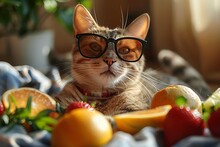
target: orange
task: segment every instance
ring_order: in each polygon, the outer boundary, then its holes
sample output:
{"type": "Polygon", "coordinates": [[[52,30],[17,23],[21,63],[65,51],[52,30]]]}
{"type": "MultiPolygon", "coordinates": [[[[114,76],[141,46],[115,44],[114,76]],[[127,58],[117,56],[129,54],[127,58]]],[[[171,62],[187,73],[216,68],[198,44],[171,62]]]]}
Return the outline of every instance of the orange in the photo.
{"type": "Polygon", "coordinates": [[[176,105],[176,101],[178,97],[182,97],[186,98],[186,106],[190,108],[191,109],[199,109],[201,105],[201,101],[198,95],[190,88],[186,86],[180,85],[171,85],[157,92],[153,97],[151,103],[151,108],[153,108],[164,105],[169,105],[174,106],[176,105]]]}
{"type": "Polygon", "coordinates": [[[56,104],[55,100],[53,98],[46,94],[38,90],[37,89],[24,87],[25,88],[12,89],[5,92],[2,96],[2,101],[5,108],[8,108],[10,104],[10,112],[12,113],[14,112],[16,107],[15,106],[13,102],[11,101],[10,97],[12,96],[15,100],[17,108],[25,108],[27,103],[28,98],[31,96],[32,98],[31,116],[35,116],[36,115],[41,111],[45,109],[50,109],[55,110],[56,104]]]}
{"type": "Polygon", "coordinates": [[[102,113],[96,110],[92,111],[85,108],[78,108],[80,109],[75,109],[66,114],[61,118],[60,119],[54,128],[52,132],[52,140],[51,138],[52,147],[97,147],[105,145],[112,138],[112,134],[113,134],[111,125],[102,113]]]}
{"type": "Polygon", "coordinates": [[[147,126],[156,127],[162,127],[163,123],[165,119],[166,115],[171,108],[171,106],[169,105],[165,105],[163,106],[157,107],[153,109],[150,109],[138,111],[115,115],[114,118],[116,125],[117,130],[123,131],[132,134],[134,134],[141,130],[143,128],[147,126]]]}

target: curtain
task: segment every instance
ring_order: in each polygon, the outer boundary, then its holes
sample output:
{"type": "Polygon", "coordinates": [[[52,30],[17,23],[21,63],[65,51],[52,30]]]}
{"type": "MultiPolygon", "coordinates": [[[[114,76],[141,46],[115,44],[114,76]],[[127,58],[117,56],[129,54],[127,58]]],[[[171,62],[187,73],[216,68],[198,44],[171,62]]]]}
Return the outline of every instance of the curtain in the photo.
{"type": "Polygon", "coordinates": [[[152,5],[153,9],[152,13],[154,18],[152,23],[154,28],[153,32],[156,31],[154,35],[154,41],[156,49],[159,50],[163,48],[169,48],[177,52],[202,73],[207,80],[220,81],[220,57],[219,59],[220,51],[220,0],[164,0],[161,4],[161,0],[152,0],[152,5]],[[166,39],[166,43],[162,42],[166,39]]]}

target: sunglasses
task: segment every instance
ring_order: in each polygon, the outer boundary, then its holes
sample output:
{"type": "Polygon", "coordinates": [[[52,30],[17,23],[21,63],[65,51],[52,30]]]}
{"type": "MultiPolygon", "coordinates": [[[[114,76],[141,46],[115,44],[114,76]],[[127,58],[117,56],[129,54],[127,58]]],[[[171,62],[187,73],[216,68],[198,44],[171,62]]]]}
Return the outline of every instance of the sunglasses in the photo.
{"type": "Polygon", "coordinates": [[[147,42],[144,40],[138,38],[132,37],[124,37],[116,39],[111,38],[107,38],[97,34],[85,33],[83,34],[77,34],[76,37],[78,41],[78,47],[81,55],[87,58],[98,58],[102,56],[106,51],[110,42],[114,43],[115,51],[115,52],[120,59],[129,62],[134,62],[138,61],[141,57],[142,55],[143,49],[146,45],[147,42]]]}

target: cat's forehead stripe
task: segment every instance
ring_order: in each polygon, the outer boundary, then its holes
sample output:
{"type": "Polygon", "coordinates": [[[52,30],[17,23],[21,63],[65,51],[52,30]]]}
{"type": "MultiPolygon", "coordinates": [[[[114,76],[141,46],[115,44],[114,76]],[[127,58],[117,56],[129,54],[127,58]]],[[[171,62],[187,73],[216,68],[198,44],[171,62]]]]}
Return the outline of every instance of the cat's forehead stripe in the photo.
{"type": "Polygon", "coordinates": [[[98,27],[100,28],[95,28],[91,29],[91,33],[99,34],[100,35],[104,36],[108,38],[116,38],[123,35],[123,31],[122,30],[117,28],[115,29],[111,29],[103,27],[98,27]]]}
{"type": "Polygon", "coordinates": [[[113,38],[118,37],[116,36],[120,33],[119,32],[114,30],[110,30],[108,34],[109,35],[108,38],[113,38]]]}

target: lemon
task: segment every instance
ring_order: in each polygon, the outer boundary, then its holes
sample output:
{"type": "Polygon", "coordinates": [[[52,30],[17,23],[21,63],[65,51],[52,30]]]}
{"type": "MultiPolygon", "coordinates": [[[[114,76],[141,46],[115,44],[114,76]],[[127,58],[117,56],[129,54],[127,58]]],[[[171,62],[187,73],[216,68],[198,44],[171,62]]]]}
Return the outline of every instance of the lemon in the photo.
{"type": "Polygon", "coordinates": [[[132,112],[116,115],[113,117],[116,124],[116,128],[121,131],[128,132],[126,133],[134,134],[141,130],[143,128],[147,126],[158,127],[162,127],[163,123],[165,119],[166,115],[171,108],[171,106],[169,105],[163,105],[165,106],[156,107],[156,108],[139,111],[132,112]]]}
{"type": "Polygon", "coordinates": [[[52,133],[52,146],[55,147],[97,147],[105,145],[112,137],[113,131],[112,133],[112,128],[110,124],[103,114],[100,112],[95,110],[93,111],[88,110],[84,108],[78,108],[80,109],[75,109],[68,113],[67,113],[59,120],[52,133]]]}
{"type": "Polygon", "coordinates": [[[209,96],[207,100],[203,102],[203,107],[208,110],[209,109],[214,106],[219,105],[220,105],[220,88],[219,88],[215,91],[214,92],[210,97],[209,96]]]}

